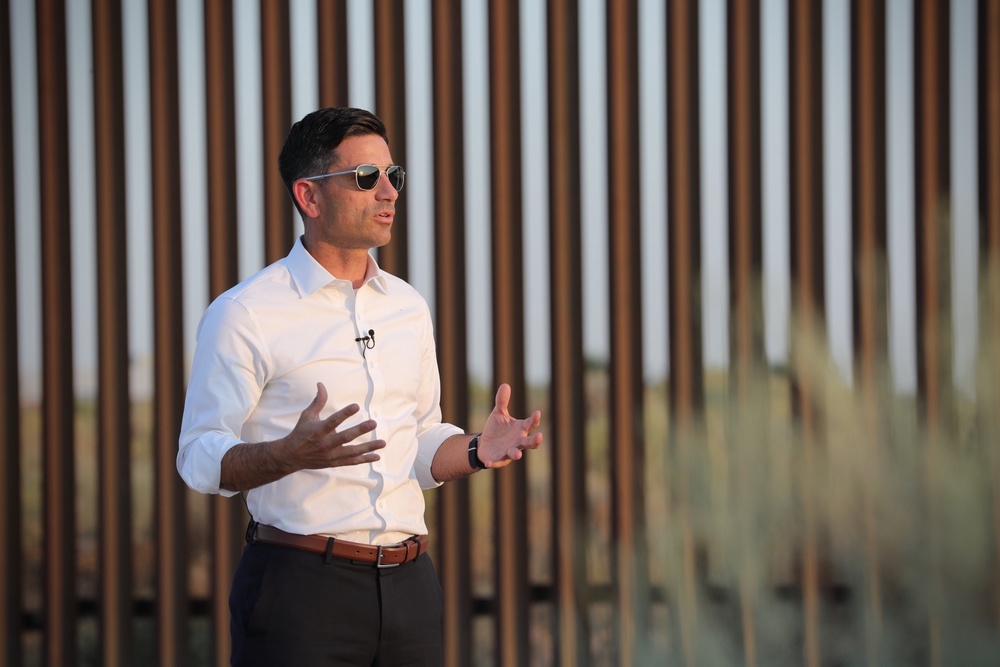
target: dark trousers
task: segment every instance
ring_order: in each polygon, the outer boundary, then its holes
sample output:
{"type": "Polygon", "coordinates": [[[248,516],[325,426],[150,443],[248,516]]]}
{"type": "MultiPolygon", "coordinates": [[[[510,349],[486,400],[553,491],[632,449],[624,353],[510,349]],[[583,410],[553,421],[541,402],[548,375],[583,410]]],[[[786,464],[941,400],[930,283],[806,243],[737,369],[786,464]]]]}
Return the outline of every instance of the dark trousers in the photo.
{"type": "Polygon", "coordinates": [[[233,666],[243,667],[283,665],[310,666],[356,665],[387,667],[435,667],[442,664],[442,591],[428,554],[398,567],[382,569],[337,558],[326,561],[323,556],[291,548],[255,542],[245,547],[234,577],[230,599],[233,666]]]}

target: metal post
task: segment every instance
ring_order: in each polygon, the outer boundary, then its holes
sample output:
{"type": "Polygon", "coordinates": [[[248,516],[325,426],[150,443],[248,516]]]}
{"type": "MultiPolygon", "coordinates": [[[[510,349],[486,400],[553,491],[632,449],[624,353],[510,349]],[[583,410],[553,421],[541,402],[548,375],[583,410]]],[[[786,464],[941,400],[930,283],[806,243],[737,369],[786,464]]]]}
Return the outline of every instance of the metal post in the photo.
{"type": "Polygon", "coordinates": [[[131,480],[131,399],[129,389],[129,334],[127,302],[127,221],[125,194],[126,171],[122,42],[122,21],[120,3],[96,0],[92,4],[94,73],[97,229],[98,340],[99,358],[98,429],[99,465],[99,537],[100,651],[102,664],[112,667],[132,664],[133,615],[131,480]]]}
{"type": "MultiPolygon", "coordinates": [[[[465,425],[469,419],[469,386],[467,352],[466,261],[465,236],[464,159],[462,81],[461,0],[432,0],[432,81],[434,104],[433,124],[435,171],[450,177],[433,179],[435,211],[435,301],[439,367],[442,385],[442,412],[446,421],[465,425]]],[[[445,601],[444,622],[445,665],[456,667],[472,664],[472,622],[470,548],[470,483],[466,479],[444,485],[438,492],[438,532],[434,542],[445,601]]]]}
{"type": "Polygon", "coordinates": [[[583,289],[581,204],[579,166],[581,161],[578,0],[548,0],[549,159],[550,265],[551,340],[550,344],[552,371],[549,423],[552,431],[546,435],[552,458],[552,512],[554,531],[552,550],[555,591],[555,664],[582,667],[590,663],[587,623],[586,521],[585,468],[580,462],[580,451],[585,442],[585,368],[583,348],[583,289]]]}
{"type": "Polygon", "coordinates": [[[155,486],[154,537],[157,579],[156,586],[157,642],[160,665],[183,665],[189,661],[187,646],[187,560],[184,486],[176,470],[176,456],[185,389],[184,372],[182,285],[178,278],[178,267],[182,266],[180,166],[177,49],[177,8],[174,0],[149,0],[150,111],[153,216],[154,404],[153,442],[155,486]]]}
{"type": "MultiPolygon", "coordinates": [[[[513,389],[510,412],[519,415],[524,415],[527,387],[524,371],[524,340],[522,230],[520,57],[519,52],[519,3],[506,0],[489,0],[489,53],[491,116],[490,141],[492,164],[491,212],[492,216],[492,282],[494,337],[493,367],[494,385],[507,381],[513,389]]],[[[498,470],[494,476],[495,492],[497,629],[498,664],[507,667],[523,665],[528,659],[528,619],[526,465],[515,465],[498,470]]]]}
{"type": "MultiPolygon", "coordinates": [[[[44,550],[45,660],[47,664],[71,664],[76,658],[76,574],[74,561],[64,556],[76,550],[76,525],[74,507],[74,404],[73,385],[70,202],[65,192],[60,196],[43,196],[40,201],[41,231],[43,373],[43,397],[42,406],[43,442],[44,550]]],[[[59,0],[42,0],[36,4],[36,33],[38,78],[39,178],[41,183],[58,183],[68,188],[69,179],[66,36],[64,3],[59,0]]]]}
{"type": "MultiPolygon", "coordinates": [[[[233,3],[226,1],[204,3],[205,39],[205,77],[208,192],[213,194],[207,198],[208,214],[209,299],[213,299],[238,282],[238,237],[239,201],[237,190],[236,128],[233,3]]],[[[231,651],[229,593],[244,537],[247,513],[241,498],[207,498],[210,511],[211,580],[210,584],[211,642],[214,665],[228,665],[231,651]]]]}
{"type": "MultiPolygon", "coordinates": [[[[406,127],[407,114],[406,101],[406,71],[402,64],[406,62],[404,20],[405,14],[402,0],[374,0],[374,43],[379,46],[374,50],[376,79],[376,112],[387,128],[393,160],[405,167],[407,154],[406,127]]],[[[407,222],[408,198],[403,196],[396,201],[394,222],[392,228],[392,239],[389,244],[378,249],[379,264],[388,271],[405,280],[408,275],[408,226],[407,222]]]]}
{"type": "Polygon", "coordinates": [[[609,0],[606,5],[608,108],[608,240],[611,366],[610,370],[612,510],[612,531],[614,542],[613,571],[617,622],[618,664],[642,663],[648,636],[649,593],[644,503],[644,460],[642,346],[640,221],[638,107],[638,2],[609,0]]]}
{"type": "Polygon", "coordinates": [[[294,242],[294,206],[277,170],[278,158],[286,136],[293,122],[291,115],[291,72],[289,7],[284,0],[260,0],[264,151],[265,263],[269,264],[286,256],[294,242]]]}

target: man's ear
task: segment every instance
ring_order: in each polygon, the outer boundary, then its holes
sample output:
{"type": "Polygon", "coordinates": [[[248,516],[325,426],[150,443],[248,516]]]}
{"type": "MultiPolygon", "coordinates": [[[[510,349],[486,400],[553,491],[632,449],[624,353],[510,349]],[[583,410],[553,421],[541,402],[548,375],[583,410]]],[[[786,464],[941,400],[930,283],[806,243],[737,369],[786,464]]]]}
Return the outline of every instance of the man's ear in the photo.
{"type": "Polygon", "coordinates": [[[303,179],[299,179],[292,184],[292,192],[298,205],[302,212],[306,217],[313,218],[318,217],[320,211],[317,199],[318,185],[314,182],[303,179]]]}

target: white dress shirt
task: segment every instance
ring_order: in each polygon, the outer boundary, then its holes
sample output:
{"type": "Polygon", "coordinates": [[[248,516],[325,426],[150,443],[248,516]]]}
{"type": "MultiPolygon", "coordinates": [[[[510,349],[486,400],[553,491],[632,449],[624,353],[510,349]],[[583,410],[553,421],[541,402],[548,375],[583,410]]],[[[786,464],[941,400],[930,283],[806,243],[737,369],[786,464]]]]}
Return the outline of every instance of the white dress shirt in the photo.
{"type": "Polygon", "coordinates": [[[439,374],[430,315],[425,299],[407,283],[380,270],[371,256],[364,284],[356,291],[349,281],[332,277],[305,249],[300,238],[288,255],[224,293],[209,306],[200,322],[181,429],[177,466],[184,481],[196,491],[232,496],[235,492],[220,488],[221,459],[228,450],[239,443],[272,441],[287,435],[316,394],[317,381],[324,384],[329,394],[321,419],[354,402],[362,409],[340,426],[342,430],[369,418],[377,422],[376,431],[361,437],[365,440],[385,439],[379,462],[298,472],[249,491],[245,500],[254,519],[292,533],[330,535],[356,542],[386,545],[426,531],[422,490],[438,485],[429,468],[440,443],[463,430],[441,422],[439,374]],[[372,349],[354,340],[375,331],[372,349]]]}

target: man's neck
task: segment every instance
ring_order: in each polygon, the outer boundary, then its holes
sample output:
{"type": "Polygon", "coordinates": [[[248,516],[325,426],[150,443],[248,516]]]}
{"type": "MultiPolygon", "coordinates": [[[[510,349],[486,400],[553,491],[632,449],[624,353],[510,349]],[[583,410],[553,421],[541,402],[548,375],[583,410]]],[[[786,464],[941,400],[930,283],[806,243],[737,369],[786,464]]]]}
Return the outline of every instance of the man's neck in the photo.
{"type": "Polygon", "coordinates": [[[306,250],[333,276],[337,278],[350,281],[355,288],[359,288],[364,282],[367,275],[369,255],[367,250],[338,248],[328,244],[311,242],[305,237],[304,242],[306,250]]]}

